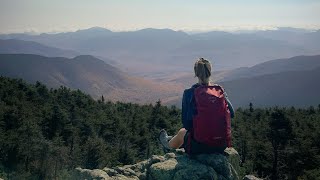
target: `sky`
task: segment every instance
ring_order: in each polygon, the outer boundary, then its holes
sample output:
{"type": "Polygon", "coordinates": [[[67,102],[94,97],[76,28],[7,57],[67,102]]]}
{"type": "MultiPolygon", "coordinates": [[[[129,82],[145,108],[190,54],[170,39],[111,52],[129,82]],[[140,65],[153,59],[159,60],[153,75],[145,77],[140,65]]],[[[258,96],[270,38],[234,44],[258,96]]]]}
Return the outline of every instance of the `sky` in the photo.
{"type": "Polygon", "coordinates": [[[0,33],[27,32],[64,32],[93,27],[103,27],[115,31],[128,31],[146,28],[168,28],[176,30],[193,31],[224,30],[263,29],[272,29],[276,27],[293,27],[311,29],[320,29],[320,0],[0,0],[0,33]]]}

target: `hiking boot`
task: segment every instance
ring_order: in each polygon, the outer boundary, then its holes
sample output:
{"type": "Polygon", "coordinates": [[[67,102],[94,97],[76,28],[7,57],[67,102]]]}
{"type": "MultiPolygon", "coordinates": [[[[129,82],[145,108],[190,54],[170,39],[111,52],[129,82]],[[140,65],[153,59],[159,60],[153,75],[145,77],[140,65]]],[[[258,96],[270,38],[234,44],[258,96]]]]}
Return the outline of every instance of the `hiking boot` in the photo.
{"type": "Polygon", "coordinates": [[[172,138],[172,136],[168,136],[167,132],[163,129],[162,129],[159,134],[159,139],[163,147],[165,152],[167,152],[173,148],[171,148],[169,146],[169,142],[172,138]]]}

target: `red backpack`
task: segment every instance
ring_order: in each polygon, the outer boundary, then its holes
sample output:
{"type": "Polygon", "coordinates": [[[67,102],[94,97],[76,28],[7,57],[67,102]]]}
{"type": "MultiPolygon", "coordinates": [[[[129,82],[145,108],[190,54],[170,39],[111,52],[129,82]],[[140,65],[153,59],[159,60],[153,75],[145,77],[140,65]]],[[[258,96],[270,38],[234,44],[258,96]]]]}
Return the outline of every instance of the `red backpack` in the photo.
{"type": "MultiPolygon", "coordinates": [[[[202,86],[197,87],[194,91],[194,97],[197,113],[193,118],[193,128],[189,134],[188,140],[188,144],[189,148],[187,151],[190,155],[191,141],[193,140],[200,144],[208,146],[207,149],[211,147],[215,148],[224,147],[231,147],[231,131],[230,112],[228,108],[227,102],[224,95],[224,90],[220,85],[206,86],[202,86]]],[[[207,152],[206,150],[203,151],[207,152]]]]}

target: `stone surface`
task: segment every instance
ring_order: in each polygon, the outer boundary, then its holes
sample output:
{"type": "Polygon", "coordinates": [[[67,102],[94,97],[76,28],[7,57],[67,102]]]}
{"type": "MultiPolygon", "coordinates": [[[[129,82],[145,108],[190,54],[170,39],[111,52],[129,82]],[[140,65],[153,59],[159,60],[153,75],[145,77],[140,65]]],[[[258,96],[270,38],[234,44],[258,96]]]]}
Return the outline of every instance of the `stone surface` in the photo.
{"type": "Polygon", "coordinates": [[[245,180],[264,180],[262,179],[258,178],[252,175],[247,175],[242,179],[245,180]]]}
{"type": "Polygon", "coordinates": [[[164,160],[166,161],[156,163],[152,165],[151,164],[150,171],[150,175],[151,179],[156,179],[163,180],[172,179],[176,170],[176,167],[178,163],[177,160],[172,158],[173,159],[164,160]]]}
{"type": "Polygon", "coordinates": [[[87,169],[76,168],[76,178],[79,179],[87,179],[102,180],[106,180],[111,178],[109,176],[105,171],[98,169],[91,170],[87,169]]]}
{"type": "Polygon", "coordinates": [[[225,154],[203,154],[192,157],[191,158],[180,150],[176,151],[173,153],[168,153],[163,156],[159,156],[153,155],[150,159],[131,165],[120,166],[112,168],[105,168],[102,170],[90,170],[77,168],[79,179],[99,179],[122,180],[131,180],[135,179],[150,180],[194,180],[201,179],[228,180],[239,179],[237,172],[239,169],[239,154],[232,148],[226,149],[225,154]]]}

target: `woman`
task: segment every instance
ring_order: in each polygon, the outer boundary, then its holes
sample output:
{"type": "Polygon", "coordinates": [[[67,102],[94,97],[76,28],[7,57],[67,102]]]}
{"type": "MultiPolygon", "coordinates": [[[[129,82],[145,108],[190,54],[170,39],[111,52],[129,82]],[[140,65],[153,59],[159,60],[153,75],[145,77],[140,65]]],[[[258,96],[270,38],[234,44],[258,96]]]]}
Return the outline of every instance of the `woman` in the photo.
{"type": "MultiPolygon", "coordinates": [[[[168,136],[165,130],[161,130],[159,138],[161,143],[165,150],[175,149],[183,147],[188,151],[186,148],[192,144],[192,150],[189,150],[189,154],[207,153],[218,152],[222,152],[228,145],[224,143],[221,146],[220,144],[216,146],[209,143],[200,143],[194,140],[194,125],[195,117],[199,117],[199,113],[203,113],[200,109],[200,112],[197,108],[203,99],[199,98],[195,98],[195,93],[200,92],[197,94],[205,93],[211,89],[205,89],[201,92],[200,87],[209,88],[216,90],[221,93],[221,97],[224,97],[227,114],[229,114],[225,116],[230,116],[229,119],[234,117],[234,111],[232,106],[226,94],[221,86],[215,85],[210,82],[211,70],[211,63],[207,60],[201,58],[195,62],[194,68],[195,76],[198,77],[198,83],[194,85],[190,88],[185,90],[183,95],[182,104],[182,120],[183,126],[174,137],[168,136]]],[[[215,129],[218,125],[211,125],[211,126],[207,134],[210,133],[221,130],[221,128],[215,129]]],[[[203,121],[208,121],[209,125],[216,114],[210,114],[209,119],[207,115],[207,118],[203,121]]],[[[220,95],[209,95],[204,97],[221,99],[223,98],[215,97],[220,95]]],[[[217,102],[215,105],[213,101],[211,108],[212,107],[217,106],[217,102]]],[[[218,124],[228,124],[218,122],[218,124]]],[[[209,107],[205,105],[204,108],[209,107]]],[[[203,132],[200,131],[198,134],[203,132]]],[[[231,137],[231,134],[228,135],[231,137]]]]}

